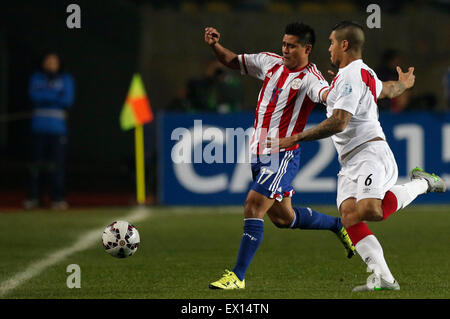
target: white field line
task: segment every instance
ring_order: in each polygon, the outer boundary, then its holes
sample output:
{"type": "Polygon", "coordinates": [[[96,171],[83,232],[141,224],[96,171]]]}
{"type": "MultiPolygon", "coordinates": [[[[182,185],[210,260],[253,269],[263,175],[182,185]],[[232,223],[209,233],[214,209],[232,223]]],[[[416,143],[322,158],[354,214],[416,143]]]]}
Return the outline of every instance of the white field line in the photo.
{"type": "MultiPolygon", "coordinates": [[[[101,241],[101,235],[106,225],[103,227],[89,231],[80,236],[71,246],[55,251],[46,257],[29,265],[25,270],[14,275],[0,284],[0,297],[2,297],[28,280],[38,275],[46,269],[54,265],[73,254],[87,249],[93,245],[101,241]]],[[[120,218],[116,218],[115,220],[126,220],[132,223],[136,223],[150,217],[149,209],[144,207],[137,207],[131,211],[131,213],[120,218]]]]}

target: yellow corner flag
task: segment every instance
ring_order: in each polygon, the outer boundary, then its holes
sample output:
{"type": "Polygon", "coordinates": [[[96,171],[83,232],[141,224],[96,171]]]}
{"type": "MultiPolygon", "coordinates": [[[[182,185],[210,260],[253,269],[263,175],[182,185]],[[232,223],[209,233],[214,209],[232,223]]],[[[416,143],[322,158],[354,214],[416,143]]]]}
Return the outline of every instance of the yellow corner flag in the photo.
{"type": "Polygon", "coordinates": [[[124,130],[132,129],[138,125],[141,125],[152,121],[154,117],[152,111],[149,100],[146,94],[144,86],[141,78],[139,74],[134,74],[132,80],[127,96],[120,115],[120,120],[121,128],[124,130]]]}
{"type": "Polygon", "coordinates": [[[137,200],[138,204],[144,204],[146,199],[145,188],[145,173],[144,150],[144,143],[143,124],[150,122],[154,119],[149,100],[146,94],[142,80],[139,74],[134,74],[132,80],[125,102],[120,115],[120,123],[122,130],[127,130],[135,128],[135,147],[136,169],[136,178],[137,200]]]}

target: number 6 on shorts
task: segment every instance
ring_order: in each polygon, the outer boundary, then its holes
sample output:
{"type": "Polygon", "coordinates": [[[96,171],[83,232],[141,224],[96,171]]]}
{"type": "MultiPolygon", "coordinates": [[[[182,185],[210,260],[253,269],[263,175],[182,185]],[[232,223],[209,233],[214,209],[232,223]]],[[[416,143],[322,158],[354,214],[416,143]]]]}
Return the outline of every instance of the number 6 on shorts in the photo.
{"type": "Polygon", "coordinates": [[[369,174],[365,180],[365,186],[369,186],[373,183],[372,182],[371,176],[374,174],[370,174],[370,176],[369,174]]]}

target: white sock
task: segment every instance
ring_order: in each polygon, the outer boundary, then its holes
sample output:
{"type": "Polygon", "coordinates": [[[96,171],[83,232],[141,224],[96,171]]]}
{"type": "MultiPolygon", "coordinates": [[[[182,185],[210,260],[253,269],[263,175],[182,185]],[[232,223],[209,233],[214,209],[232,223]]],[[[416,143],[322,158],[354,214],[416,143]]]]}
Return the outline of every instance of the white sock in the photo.
{"type": "Polygon", "coordinates": [[[418,195],[426,193],[428,189],[428,182],[424,179],[415,179],[410,182],[400,185],[395,185],[389,190],[396,196],[397,200],[397,211],[405,207],[411,203],[418,195]]]}
{"type": "Polygon", "coordinates": [[[368,235],[357,243],[355,246],[356,250],[363,260],[367,265],[371,269],[376,273],[382,275],[383,279],[391,283],[395,280],[390,271],[384,258],[383,250],[380,244],[377,239],[374,235],[368,235]]]}

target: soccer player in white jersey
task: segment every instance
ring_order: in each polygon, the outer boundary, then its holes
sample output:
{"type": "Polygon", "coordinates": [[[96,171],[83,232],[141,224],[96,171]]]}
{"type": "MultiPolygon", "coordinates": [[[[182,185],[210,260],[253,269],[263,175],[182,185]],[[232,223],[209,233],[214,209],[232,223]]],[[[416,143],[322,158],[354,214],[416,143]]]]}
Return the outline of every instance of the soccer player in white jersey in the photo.
{"type": "Polygon", "coordinates": [[[292,207],[291,198],[293,191],[291,183],[299,169],[300,148],[296,145],[273,152],[268,148],[262,147],[267,135],[284,137],[301,132],[315,103],[323,101],[323,92],[328,88],[328,84],[314,64],[309,63],[309,56],[315,41],[314,30],[303,23],[293,23],[286,26],[285,33],[282,42],[282,56],[272,53],[264,52],[256,54],[236,54],[219,44],[220,33],[212,27],[205,28],[205,41],[212,49],[218,59],[226,66],[262,80],[263,84],[257,101],[254,124],[255,130],[251,140],[253,182],[244,205],[244,232],[233,272],[226,270],[222,277],[208,286],[212,289],[245,289],[245,274],[262,239],[264,228],[264,216],[267,212],[270,219],[279,228],[324,229],[333,231],[344,245],[349,258],[354,255],[354,248],[348,235],[339,218],[326,215],[305,207],[292,207]]]}
{"type": "Polygon", "coordinates": [[[355,22],[343,21],[334,27],[329,37],[331,61],[339,70],[326,94],[327,118],[315,127],[292,136],[279,139],[270,139],[266,145],[278,147],[288,147],[303,142],[321,139],[331,136],[337,151],[341,168],[338,177],[337,204],[343,223],[358,253],[372,272],[365,285],[355,287],[353,291],[384,290],[399,290],[400,286],[391,273],[384,258],[382,247],[364,221],[382,221],[395,212],[407,206],[419,195],[429,192],[445,192],[446,186],[441,178],[433,174],[428,174],[419,168],[413,169],[411,182],[401,185],[395,185],[398,175],[397,165],[378,119],[377,99],[397,97],[414,85],[415,77],[411,66],[406,74],[397,66],[398,81],[381,82],[373,70],[362,61],[362,49],[364,42],[364,32],[362,27],[355,22]]]}

